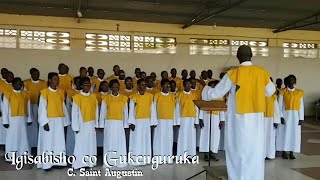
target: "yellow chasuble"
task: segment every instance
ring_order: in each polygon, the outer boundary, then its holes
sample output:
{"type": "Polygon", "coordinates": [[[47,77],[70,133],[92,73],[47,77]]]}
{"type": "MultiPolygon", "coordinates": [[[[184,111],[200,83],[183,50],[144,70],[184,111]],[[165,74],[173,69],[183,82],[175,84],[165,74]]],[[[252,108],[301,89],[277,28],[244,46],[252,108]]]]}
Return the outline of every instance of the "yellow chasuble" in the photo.
{"type": "Polygon", "coordinates": [[[0,89],[0,93],[4,94],[6,91],[10,91],[9,92],[13,91],[13,87],[11,83],[9,84],[5,82],[2,84],[1,83],[0,89]]]}
{"type": "Polygon", "coordinates": [[[74,90],[76,89],[70,89],[72,90],[67,90],[67,95],[72,101],[73,96],[81,92],[79,91],[74,90]]]}
{"type": "Polygon", "coordinates": [[[121,91],[125,89],[126,88],[125,81],[123,80],[118,80],[120,86],[119,90],[121,91]]]}
{"type": "Polygon", "coordinates": [[[30,103],[33,104],[38,104],[38,100],[40,95],[40,91],[46,88],[47,88],[47,83],[43,80],[39,80],[39,82],[35,83],[30,79],[24,81],[24,85],[26,89],[29,93],[30,97],[30,103]]]}
{"type": "Polygon", "coordinates": [[[275,94],[270,97],[266,97],[266,112],[264,114],[265,117],[273,118],[274,116],[274,103],[277,99],[277,95],[275,94]]]}
{"type": "Polygon", "coordinates": [[[196,110],[195,105],[193,101],[193,100],[197,100],[196,94],[193,93],[187,94],[183,91],[176,93],[176,97],[180,104],[181,116],[182,117],[191,117],[196,118],[196,110]]]}
{"type": "Polygon", "coordinates": [[[150,88],[146,88],[146,92],[150,93],[150,94],[154,95],[160,91],[158,88],[154,87],[152,89],[150,88]]]}
{"type": "Polygon", "coordinates": [[[280,92],[283,97],[284,100],[285,110],[292,110],[299,111],[300,109],[300,101],[304,96],[304,91],[297,89],[296,89],[293,91],[291,91],[286,88],[287,89],[285,89],[281,91],[280,92]]]}
{"type": "Polygon", "coordinates": [[[104,98],[107,94],[107,93],[104,94],[100,92],[99,92],[95,93],[99,106],[100,104],[101,106],[101,103],[104,98]]]}
{"type": "Polygon", "coordinates": [[[191,92],[195,94],[197,99],[197,100],[201,100],[202,99],[201,96],[201,91],[198,89],[191,89],[191,92]]]}
{"type": "Polygon", "coordinates": [[[96,111],[98,107],[98,102],[96,97],[95,94],[91,93],[89,94],[91,95],[86,96],[80,93],[79,93],[73,96],[73,102],[75,102],[78,106],[80,109],[83,121],[84,122],[88,122],[93,121],[97,119],[96,115],[96,111]]]}
{"type": "Polygon", "coordinates": [[[128,98],[132,95],[137,93],[137,90],[136,89],[132,89],[131,91],[125,89],[121,91],[120,90],[120,94],[122,94],[128,97],[128,98]]]}
{"type": "Polygon", "coordinates": [[[12,90],[13,91],[6,91],[4,94],[9,103],[11,112],[11,117],[24,116],[28,116],[28,109],[29,93],[25,91],[20,91],[22,92],[17,93],[12,90]]]}
{"type": "Polygon", "coordinates": [[[145,92],[144,95],[140,95],[139,93],[134,94],[130,96],[130,99],[135,102],[135,107],[136,119],[149,119],[151,116],[151,108],[153,101],[153,95],[149,93],[145,92]]]}
{"type": "Polygon", "coordinates": [[[174,119],[174,115],[176,102],[176,98],[174,94],[170,93],[169,93],[166,95],[165,95],[161,92],[159,92],[154,95],[154,100],[156,103],[158,119],[165,120],[172,120],[174,119]]]}
{"type": "Polygon", "coordinates": [[[266,107],[265,88],[270,81],[269,73],[265,70],[257,66],[252,65],[250,66],[240,66],[235,69],[228,71],[227,73],[231,81],[237,86],[236,95],[236,106],[238,114],[253,113],[266,112],[266,107]]]}
{"type": "Polygon", "coordinates": [[[62,75],[59,74],[59,88],[60,88],[65,91],[68,90],[72,89],[73,80],[73,76],[69,75],[70,74],[62,75]]]}
{"type": "Polygon", "coordinates": [[[112,94],[108,94],[104,97],[103,102],[105,102],[107,106],[107,109],[106,120],[123,120],[123,112],[126,105],[128,101],[128,97],[124,95],[120,94],[117,96],[113,96],[112,94]]]}
{"type": "Polygon", "coordinates": [[[114,79],[117,79],[118,81],[118,76],[112,75],[108,77],[107,80],[109,82],[114,79]]]}
{"type": "Polygon", "coordinates": [[[57,89],[56,92],[49,90],[49,88],[47,88],[40,91],[41,96],[47,103],[47,114],[48,118],[55,118],[64,117],[63,104],[65,100],[65,94],[63,90],[61,89],[57,89]]]}

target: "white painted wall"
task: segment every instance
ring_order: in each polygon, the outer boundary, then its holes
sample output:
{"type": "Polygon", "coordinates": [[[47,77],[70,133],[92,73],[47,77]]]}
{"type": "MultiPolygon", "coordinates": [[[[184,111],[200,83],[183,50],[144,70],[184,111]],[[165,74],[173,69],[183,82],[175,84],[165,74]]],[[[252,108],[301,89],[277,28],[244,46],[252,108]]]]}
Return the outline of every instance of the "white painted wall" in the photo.
{"type": "MultiPolygon", "coordinates": [[[[152,72],[156,72],[159,78],[162,70],[170,71],[172,67],[177,68],[178,72],[185,68],[189,71],[193,69],[196,70],[198,76],[202,70],[212,69],[214,72],[214,77],[217,78],[222,70],[226,67],[233,66],[239,64],[235,56],[215,56],[193,55],[189,55],[189,49],[187,45],[180,44],[177,48],[177,53],[173,55],[167,54],[146,54],[124,53],[85,52],[83,49],[79,48],[68,51],[46,50],[7,49],[0,49],[0,61],[1,67],[5,67],[14,72],[15,76],[19,76],[24,79],[29,77],[29,69],[33,67],[40,69],[41,74],[41,78],[46,79],[47,73],[53,71],[57,71],[57,65],[62,62],[70,66],[70,73],[78,76],[78,71],[81,66],[92,66],[96,69],[103,68],[108,76],[112,74],[112,69],[113,65],[118,64],[125,71],[127,75],[133,75],[135,67],[139,67],[148,73],[152,72]]],[[[303,89],[305,93],[306,115],[313,115],[313,102],[320,97],[320,84],[317,79],[319,68],[320,70],[320,59],[283,58],[283,49],[274,47],[269,49],[270,54],[269,57],[255,57],[252,62],[269,70],[273,78],[283,78],[289,74],[293,74],[297,76],[298,81],[297,87],[303,89]]]]}

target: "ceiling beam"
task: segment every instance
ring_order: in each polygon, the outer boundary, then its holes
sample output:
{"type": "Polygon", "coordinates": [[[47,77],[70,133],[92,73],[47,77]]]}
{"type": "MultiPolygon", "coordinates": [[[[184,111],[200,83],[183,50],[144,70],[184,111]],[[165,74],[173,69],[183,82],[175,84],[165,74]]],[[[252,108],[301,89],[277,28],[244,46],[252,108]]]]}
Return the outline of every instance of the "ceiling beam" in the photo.
{"type": "MultiPolygon", "coordinates": [[[[197,18],[199,19],[194,18],[183,26],[182,29],[185,29],[193,25],[206,20],[211,18],[232,8],[237,6],[249,0],[240,0],[236,2],[229,5],[229,6],[222,8],[219,10],[209,14],[208,15],[204,17],[199,17],[200,16],[200,14],[199,14],[194,17],[198,17],[200,18],[197,18]]],[[[203,12],[204,11],[200,12],[203,13],[203,12]]]]}
{"type": "Polygon", "coordinates": [[[295,21],[289,23],[281,27],[280,27],[273,31],[275,33],[283,32],[286,31],[295,29],[312,25],[317,24],[319,24],[320,22],[318,19],[319,14],[320,16],[320,11],[311,15],[295,21]],[[306,21],[311,19],[314,18],[313,21],[306,21]],[[304,23],[299,25],[298,23],[304,23]]]}

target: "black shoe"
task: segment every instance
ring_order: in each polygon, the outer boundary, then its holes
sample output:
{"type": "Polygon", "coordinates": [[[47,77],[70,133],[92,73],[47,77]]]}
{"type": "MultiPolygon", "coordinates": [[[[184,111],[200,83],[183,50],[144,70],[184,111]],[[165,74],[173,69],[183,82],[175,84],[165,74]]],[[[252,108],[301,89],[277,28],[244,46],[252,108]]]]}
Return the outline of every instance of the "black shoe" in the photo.
{"type": "Polygon", "coordinates": [[[282,158],[285,159],[289,159],[288,156],[289,155],[285,152],[282,153],[282,158]]]}
{"type": "Polygon", "coordinates": [[[292,154],[294,153],[290,153],[289,155],[289,159],[292,160],[296,159],[294,155],[292,154]]]}
{"type": "Polygon", "coordinates": [[[270,158],[266,157],[265,160],[272,160],[270,158]]]}

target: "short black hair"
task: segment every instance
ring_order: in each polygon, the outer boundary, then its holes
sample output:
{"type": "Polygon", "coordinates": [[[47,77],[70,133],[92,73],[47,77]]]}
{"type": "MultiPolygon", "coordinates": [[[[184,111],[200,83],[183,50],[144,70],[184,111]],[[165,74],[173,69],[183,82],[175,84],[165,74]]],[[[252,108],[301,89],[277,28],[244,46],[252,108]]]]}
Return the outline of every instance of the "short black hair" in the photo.
{"type": "Polygon", "coordinates": [[[98,92],[101,92],[102,90],[102,85],[106,83],[107,84],[109,83],[106,81],[102,81],[99,86],[98,92]]]}
{"type": "Polygon", "coordinates": [[[49,74],[48,72],[48,80],[51,80],[54,76],[58,76],[58,73],[54,72],[50,72],[49,74]]]}
{"type": "Polygon", "coordinates": [[[165,83],[169,83],[170,85],[170,81],[168,79],[164,79],[162,80],[161,81],[161,85],[162,87],[165,83]]]}
{"type": "Polygon", "coordinates": [[[137,82],[138,85],[141,85],[142,82],[145,82],[146,84],[146,80],[144,79],[139,79],[137,82]]]}
{"type": "Polygon", "coordinates": [[[94,69],[94,68],[90,66],[89,68],[88,66],[88,70],[91,69],[95,70],[94,69]]]}
{"type": "Polygon", "coordinates": [[[79,71],[80,69],[80,71],[83,70],[88,70],[84,67],[80,67],[79,71]]]}
{"type": "Polygon", "coordinates": [[[288,80],[292,78],[293,78],[295,82],[296,80],[296,76],[295,76],[292,74],[288,76],[287,79],[288,80]]]}
{"type": "Polygon", "coordinates": [[[118,84],[119,86],[119,83],[117,79],[114,79],[109,82],[109,87],[110,89],[113,85],[114,84],[118,84]]]}
{"type": "Polygon", "coordinates": [[[172,83],[176,84],[176,83],[173,79],[172,81],[171,79],[170,84],[172,83]]]}
{"type": "Polygon", "coordinates": [[[214,81],[210,81],[208,84],[208,86],[216,85],[221,81],[217,80],[212,80],[214,81]]]}
{"type": "Polygon", "coordinates": [[[183,80],[183,86],[185,86],[187,82],[191,83],[190,78],[188,79],[183,80]]]}
{"type": "Polygon", "coordinates": [[[84,83],[85,82],[87,81],[90,82],[90,78],[88,77],[82,77],[80,80],[80,85],[81,87],[84,83]]]}
{"type": "Polygon", "coordinates": [[[169,73],[166,71],[162,71],[161,73],[161,77],[164,73],[169,73]]]}
{"type": "Polygon", "coordinates": [[[29,72],[31,74],[32,74],[37,71],[39,71],[39,70],[35,68],[31,68],[29,72]]]}
{"type": "Polygon", "coordinates": [[[125,78],[125,82],[129,80],[132,80],[132,77],[129,76],[125,78]]]}
{"type": "Polygon", "coordinates": [[[15,77],[14,79],[13,77],[12,84],[15,84],[19,82],[19,81],[22,82],[22,79],[19,77],[15,77]]]}
{"type": "Polygon", "coordinates": [[[79,76],[75,76],[77,77],[74,77],[73,81],[76,82],[77,80],[81,80],[81,77],[79,76]]]}

